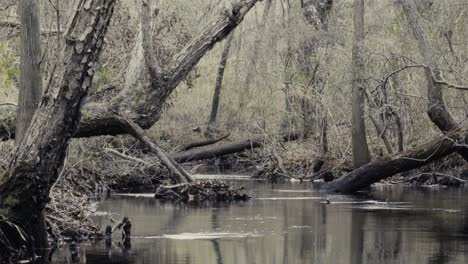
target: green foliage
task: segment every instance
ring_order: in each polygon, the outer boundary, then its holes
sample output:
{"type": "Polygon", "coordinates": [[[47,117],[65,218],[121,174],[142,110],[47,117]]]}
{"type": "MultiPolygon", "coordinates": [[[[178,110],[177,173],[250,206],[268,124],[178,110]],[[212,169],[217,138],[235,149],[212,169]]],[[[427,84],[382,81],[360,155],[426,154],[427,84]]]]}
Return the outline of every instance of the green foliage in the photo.
{"type": "Polygon", "coordinates": [[[96,72],[93,79],[93,83],[90,92],[93,93],[99,91],[99,90],[102,86],[110,83],[114,76],[114,73],[110,67],[109,66],[108,68],[106,64],[98,64],[96,68],[96,72]]]}
{"type": "Polygon", "coordinates": [[[14,45],[18,45],[17,40],[0,40],[0,101],[16,101],[17,95],[17,85],[19,78],[19,57],[16,53],[14,49],[14,45]]]}

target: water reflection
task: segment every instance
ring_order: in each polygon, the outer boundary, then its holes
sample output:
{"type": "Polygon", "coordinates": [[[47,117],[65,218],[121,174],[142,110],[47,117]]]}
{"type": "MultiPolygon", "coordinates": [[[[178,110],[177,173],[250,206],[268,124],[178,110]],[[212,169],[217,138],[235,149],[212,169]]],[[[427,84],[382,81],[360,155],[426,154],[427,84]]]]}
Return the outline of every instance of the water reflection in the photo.
{"type": "MultiPolygon", "coordinates": [[[[76,249],[61,249],[53,258],[55,263],[99,263],[198,263],[202,264],[255,263],[357,263],[468,263],[468,202],[464,198],[466,189],[447,190],[420,189],[382,186],[360,196],[327,196],[331,203],[327,204],[319,193],[311,191],[312,186],[308,184],[289,184],[275,185],[242,181],[257,197],[268,198],[233,204],[206,204],[202,206],[162,203],[147,197],[115,197],[104,201],[100,209],[116,213],[115,219],[128,214],[133,224],[131,244],[120,242],[120,234],[114,234],[113,239],[94,244],[78,245],[76,249]],[[76,252],[74,258],[70,257],[72,252],[76,252]]],[[[104,216],[95,220],[103,227],[110,223],[104,216]]]]}

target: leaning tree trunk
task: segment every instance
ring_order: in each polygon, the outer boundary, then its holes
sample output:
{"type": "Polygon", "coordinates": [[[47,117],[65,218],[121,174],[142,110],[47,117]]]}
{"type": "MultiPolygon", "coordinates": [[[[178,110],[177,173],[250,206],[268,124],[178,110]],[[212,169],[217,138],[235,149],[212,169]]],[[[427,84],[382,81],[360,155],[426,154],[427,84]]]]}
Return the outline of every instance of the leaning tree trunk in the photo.
{"type": "MultiPolygon", "coordinates": [[[[91,84],[97,62],[104,43],[104,36],[113,12],[115,0],[101,0],[97,1],[77,0],[73,4],[73,9],[65,35],[66,43],[62,50],[54,72],[51,76],[39,106],[20,145],[16,147],[11,159],[9,167],[0,182],[0,204],[2,213],[22,228],[29,237],[37,230],[43,228],[43,223],[40,223],[40,215],[49,199],[49,191],[56,180],[63,164],[68,144],[78,125],[80,116],[80,108],[91,84]]],[[[31,244],[31,240],[26,243],[31,244]]]]}
{"type": "Polygon", "coordinates": [[[208,128],[211,132],[214,128],[216,123],[217,116],[219,109],[220,95],[222,87],[223,79],[226,65],[229,54],[231,47],[232,42],[234,38],[234,32],[232,32],[226,41],[221,57],[218,69],[217,78],[215,83],[214,96],[213,94],[212,107],[211,112],[208,124],[208,128]]]}
{"type": "Polygon", "coordinates": [[[370,161],[370,156],[366,136],[366,131],[364,115],[364,96],[363,92],[365,88],[364,67],[365,60],[364,59],[364,39],[365,35],[364,28],[364,0],[354,0],[354,39],[352,59],[352,71],[353,75],[352,88],[352,141],[353,163],[354,167],[358,168],[370,161]]]}
{"type": "MultiPolygon", "coordinates": [[[[161,69],[158,85],[152,85],[148,78],[144,80],[137,87],[130,85],[126,86],[119,94],[107,102],[103,103],[86,103],[81,110],[82,116],[78,128],[73,137],[84,137],[125,134],[127,130],[119,121],[114,119],[113,109],[125,113],[136,123],[145,130],[151,127],[159,120],[164,102],[198,62],[215,44],[225,38],[243,21],[244,17],[259,0],[236,0],[227,8],[222,8],[202,29],[198,36],[192,39],[174,58],[165,68],[161,69]]],[[[11,114],[12,106],[0,108],[0,139],[7,140],[15,137],[14,121],[15,115],[11,114]]],[[[144,58],[134,56],[135,63],[145,63],[144,58]]],[[[143,45],[141,38],[134,45],[143,45]]]]}

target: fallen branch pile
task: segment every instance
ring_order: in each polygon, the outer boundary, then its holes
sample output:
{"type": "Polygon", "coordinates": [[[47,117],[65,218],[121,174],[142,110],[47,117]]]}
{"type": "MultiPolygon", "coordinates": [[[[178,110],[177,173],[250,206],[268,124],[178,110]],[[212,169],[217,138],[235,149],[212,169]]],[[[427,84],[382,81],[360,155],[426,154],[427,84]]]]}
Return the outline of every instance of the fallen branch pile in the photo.
{"type": "Polygon", "coordinates": [[[168,186],[161,186],[156,190],[155,197],[157,199],[175,201],[198,201],[196,202],[205,201],[245,201],[251,198],[250,196],[245,193],[245,187],[236,187],[224,181],[201,181],[203,182],[186,183],[168,186]]]}

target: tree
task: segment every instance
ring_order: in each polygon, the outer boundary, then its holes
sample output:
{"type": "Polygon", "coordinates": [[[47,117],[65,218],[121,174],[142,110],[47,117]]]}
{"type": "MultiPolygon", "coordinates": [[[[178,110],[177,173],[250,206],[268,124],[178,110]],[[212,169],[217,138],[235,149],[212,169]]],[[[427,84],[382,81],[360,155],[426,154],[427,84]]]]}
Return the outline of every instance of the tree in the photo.
{"type": "Polygon", "coordinates": [[[26,244],[31,251],[36,243],[36,248],[43,247],[34,235],[44,228],[44,223],[40,222],[42,212],[49,199],[50,189],[57,179],[65,158],[65,153],[69,142],[77,127],[80,117],[80,109],[94,75],[94,67],[99,58],[104,42],[104,37],[111,17],[113,13],[114,0],[89,1],[77,0],[70,18],[69,25],[65,33],[66,44],[63,48],[55,69],[51,76],[38,108],[23,139],[13,153],[7,170],[0,181],[0,212],[20,227],[26,234],[27,241],[13,241],[17,244],[26,244]]]}
{"type": "Polygon", "coordinates": [[[214,129],[219,108],[220,96],[224,74],[225,69],[227,61],[231,47],[232,42],[234,38],[234,33],[233,31],[227,39],[223,50],[218,68],[217,79],[216,78],[214,93],[212,103],[212,107],[208,124],[208,130],[211,131],[214,129]]]}
{"type": "Polygon", "coordinates": [[[353,163],[354,167],[357,168],[369,162],[370,158],[366,136],[366,132],[364,112],[364,96],[363,92],[365,89],[365,80],[364,76],[365,70],[364,65],[365,61],[364,54],[364,40],[365,36],[364,27],[364,0],[354,0],[354,38],[352,60],[352,122],[352,141],[353,163]]]}
{"type": "MultiPolygon", "coordinates": [[[[216,43],[222,40],[243,21],[244,17],[259,0],[236,0],[229,6],[218,11],[210,21],[202,28],[201,32],[188,43],[174,58],[166,67],[161,67],[159,74],[158,86],[151,84],[147,75],[138,87],[129,85],[123,88],[117,95],[106,102],[85,104],[81,110],[82,116],[78,128],[73,137],[89,137],[93,136],[127,134],[127,128],[119,121],[114,118],[113,111],[123,112],[137,124],[144,129],[152,127],[159,119],[165,101],[199,61],[216,43]]],[[[7,140],[15,137],[14,122],[15,116],[7,107],[4,111],[0,113],[0,139],[7,140]]],[[[142,52],[140,56],[133,56],[130,65],[138,65],[138,63],[145,63],[142,52]]],[[[142,45],[142,39],[135,43],[135,51],[142,45]]],[[[142,70],[146,67],[137,67],[142,70]]]]}

